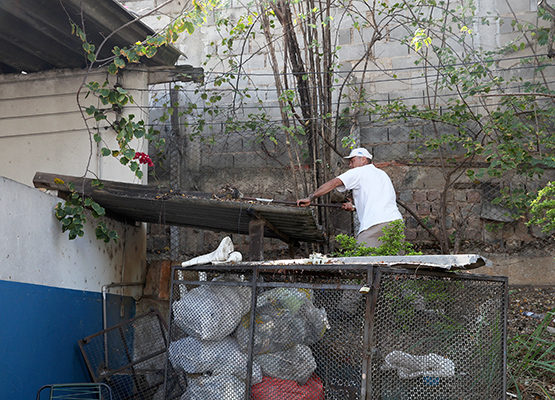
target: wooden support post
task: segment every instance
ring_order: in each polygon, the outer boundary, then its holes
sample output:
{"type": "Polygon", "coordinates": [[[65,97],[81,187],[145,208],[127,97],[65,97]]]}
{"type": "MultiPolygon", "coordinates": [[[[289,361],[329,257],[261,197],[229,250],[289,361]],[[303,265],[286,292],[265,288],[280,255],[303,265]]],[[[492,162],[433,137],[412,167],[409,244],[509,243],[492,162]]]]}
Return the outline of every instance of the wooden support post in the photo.
{"type": "Polygon", "coordinates": [[[294,243],[292,242],[291,241],[288,245],[289,253],[289,257],[292,259],[296,258],[295,257],[295,252],[294,243]]]}
{"type": "Polygon", "coordinates": [[[264,261],[263,252],[263,243],[265,222],[262,220],[251,220],[249,223],[249,261],[264,261]]]}

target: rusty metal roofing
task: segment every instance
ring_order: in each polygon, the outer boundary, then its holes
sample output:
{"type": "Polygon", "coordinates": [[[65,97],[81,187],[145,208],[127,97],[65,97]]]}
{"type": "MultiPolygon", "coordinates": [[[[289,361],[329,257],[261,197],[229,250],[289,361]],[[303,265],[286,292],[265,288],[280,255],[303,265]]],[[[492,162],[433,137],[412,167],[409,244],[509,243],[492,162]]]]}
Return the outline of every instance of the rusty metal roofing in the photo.
{"type": "MultiPolygon", "coordinates": [[[[113,56],[111,50],[115,46],[126,47],[155,34],[152,30],[140,21],[131,22],[137,18],[114,0],[96,0],[92,1],[72,0],[39,1],[35,0],[1,0],[0,5],[0,73],[38,72],[56,68],[61,69],[82,68],[87,65],[81,39],[72,33],[71,20],[80,26],[83,20],[88,42],[98,47],[106,37],[110,37],[101,50],[98,59],[106,59],[113,56]]],[[[173,66],[181,53],[171,46],[161,47],[153,58],[140,60],[149,66],[173,66]]]]}
{"type": "Polygon", "coordinates": [[[213,199],[209,193],[191,192],[183,192],[150,186],[107,181],[103,181],[104,187],[100,188],[92,185],[92,180],[37,172],[33,180],[35,187],[68,192],[67,186],[54,181],[55,177],[66,182],[73,182],[76,188],[92,198],[109,212],[133,221],[189,227],[238,234],[249,234],[249,223],[253,220],[265,220],[265,237],[279,238],[287,243],[301,242],[322,243],[326,240],[323,231],[316,223],[312,210],[305,207],[293,207],[270,204],[260,204],[237,200],[230,201],[213,199]]]}

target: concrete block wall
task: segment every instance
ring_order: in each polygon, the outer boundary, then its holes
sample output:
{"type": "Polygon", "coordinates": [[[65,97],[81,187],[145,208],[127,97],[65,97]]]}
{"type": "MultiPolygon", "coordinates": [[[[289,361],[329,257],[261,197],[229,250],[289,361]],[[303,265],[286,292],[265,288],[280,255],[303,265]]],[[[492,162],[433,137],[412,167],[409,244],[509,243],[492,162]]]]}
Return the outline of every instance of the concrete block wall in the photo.
{"type": "MultiPolygon", "coordinates": [[[[200,159],[195,168],[186,169],[197,176],[197,187],[202,190],[216,191],[226,183],[232,182],[248,193],[256,193],[264,197],[294,196],[284,137],[278,137],[278,145],[262,146],[249,142],[249,132],[229,135],[220,135],[217,128],[210,133],[216,133],[214,144],[201,144],[198,150],[200,159]],[[275,193],[278,187],[288,189],[282,193],[275,193]]],[[[374,116],[361,115],[358,120],[360,133],[360,144],[371,149],[377,162],[392,176],[400,199],[421,217],[437,221],[439,194],[443,189],[444,178],[433,160],[438,155],[435,151],[422,148],[422,142],[410,139],[411,129],[419,129],[428,134],[434,131],[424,123],[398,123],[386,126],[376,124],[374,116]],[[410,167],[402,164],[418,156],[424,162],[410,167]]],[[[370,98],[383,103],[402,96],[409,105],[421,105],[425,100],[426,83],[421,70],[416,68],[417,53],[399,42],[406,33],[403,29],[393,29],[389,27],[383,39],[377,43],[370,53],[369,72],[352,74],[353,82],[360,83],[364,78],[364,88],[370,98]],[[371,61],[376,61],[382,68],[377,67],[371,61]]],[[[511,235],[519,235],[527,240],[532,240],[526,227],[515,223],[504,232],[489,231],[485,228],[492,223],[481,210],[484,191],[463,180],[466,187],[449,190],[447,197],[448,218],[446,223],[451,232],[465,230],[466,237],[492,243],[513,241],[511,235]]],[[[490,48],[506,44],[520,34],[510,25],[515,16],[522,21],[536,22],[537,8],[535,0],[485,0],[477,3],[479,16],[486,18],[490,24],[470,27],[478,32],[475,44],[490,48]]],[[[245,72],[250,73],[249,78],[261,88],[258,93],[276,126],[281,122],[272,72],[262,36],[249,40],[247,54],[243,57],[245,72]]],[[[357,58],[366,51],[365,47],[374,32],[372,28],[355,29],[344,22],[336,29],[334,43],[339,45],[340,78],[355,65],[357,58]]],[[[179,44],[188,57],[188,63],[199,66],[204,60],[204,55],[214,50],[209,44],[218,37],[212,20],[191,37],[187,37],[179,44]]],[[[417,224],[407,212],[407,235],[410,240],[425,241],[430,239],[428,233],[417,224]]],[[[508,59],[499,63],[506,80],[513,78],[518,60],[508,59]]],[[[532,68],[518,70],[518,76],[531,82],[538,77],[532,68]]],[[[507,54],[507,58],[531,55],[532,51],[543,52],[545,48],[537,47],[507,54]]],[[[239,15],[241,3],[232,1],[227,12],[235,18],[239,15]]],[[[275,41],[278,63],[283,66],[283,57],[280,51],[280,41],[275,41]]],[[[555,77],[555,67],[550,67],[543,71],[547,78],[555,77]]],[[[457,133],[453,127],[442,127],[443,131],[457,133]]],[[[363,2],[357,5],[361,12],[366,12],[363,2]]],[[[235,49],[243,48],[241,43],[235,43],[235,49]]],[[[457,149],[452,155],[460,155],[461,149],[457,149]]],[[[488,99],[489,104],[495,104],[496,99],[488,99]]],[[[132,7],[133,1],[124,2],[132,7]]],[[[340,20],[335,16],[334,23],[340,20]]],[[[345,94],[352,94],[346,89],[345,94]]]]}

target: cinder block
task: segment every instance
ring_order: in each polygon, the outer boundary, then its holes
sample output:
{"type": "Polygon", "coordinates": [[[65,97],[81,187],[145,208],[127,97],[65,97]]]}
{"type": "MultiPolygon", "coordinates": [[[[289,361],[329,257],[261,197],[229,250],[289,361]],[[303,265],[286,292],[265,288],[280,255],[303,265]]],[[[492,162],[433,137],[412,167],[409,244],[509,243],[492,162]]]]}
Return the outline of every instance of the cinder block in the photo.
{"type": "Polygon", "coordinates": [[[337,45],[343,46],[344,45],[348,45],[352,43],[351,36],[351,29],[339,29],[337,32],[337,45]]]}
{"type": "Polygon", "coordinates": [[[384,126],[377,126],[369,124],[362,124],[360,131],[360,139],[362,143],[374,144],[389,143],[389,128],[384,126]]]}
{"type": "Polygon", "coordinates": [[[258,53],[263,53],[265,54],[267,50],[266,46],[267,46],[265,39],[261,36],[256,36],[258,37],[249,39],[249,43],[250,49],[251,54],[258,53]]]}
{"type": "Polygon", "coordinates": [[[252,87],[264,87],[268,86],[271,87],[275,87],[275,80],[271,70],[270,69],[260,70],[255,74],[250,74],[250,78],[252,81],[252,87]]]}
{"type": "Polygon", "coordinates": [[[278,98],[277,91],[273,88],[262,88],[264,89],[260,89],[258,94],[260,98],[264,101],[264,105],[262,106],[267,106],[272,103],[278,104],[277,102],[278,98]]]}
{"type": "MultiPolygon", "coordinates": [[[[500,46],[504,46],[508,44],[510,42],[517,39],[521,36],[520,32],[512,32],[510,33],[500,34],[499,37],[499,44],[500,46]]],[[[511,57],[511,54],[514,54],[510,52],[508,54],[507,52],[507,57],[511,57]]],[[[514,60],[510,60],[510,64],[514,64],[514,60]]],[[[518,56],[519,55],[524,55],[519,51],[518,56]]]]}
{"type": "Polygon", "coordinates": [[[344,77],[346,77],[348,72],[350,72],[352,69],[353,68],[351,62],[345,61],[341,61],[340,64],[338,71],[338,72],[342,74],[339,76],[344,77]]]}
{"type": "Polygon", "coordinates": [[[507,17],[500,18],[499,23],[499,33],[501,34],[510,33],[514,31],[514,26],[513,28],[512,22],[514,18],[509,16],[507,17]]]}
{"type": "Polygon", "coordinates": [[[251,57],[248,57],[248,61],[245,64],[245,68],[249,69],[250,70],[259,70],[266,69],[266,55],[264,54],[257,54],[251,57]]]}
{"type": "Polygon", "coordinates": [[[530,0],[520,0],[507,2],[506,0],[497,0],[495,6],[499,14],[502,15],[506,14],[513,15],[513,13],[517,14],[531,11],[531,4],[530,0]]]}
{"type": "Polygon", "coordinates": [[[358,60],[363,57],[366,53],[367,48],[366,44],[353,44],[351,45],[344,45],[337,51],[338,59],[341,60],[347,60],[351,61],[354,60],[358,60]]]}
{"type": "Polygon", "coordinates": [[[208,167],[217,169],[221,169],[232,168],[234,161],[233,154],[213,154],[204,156],[202,156],[201,161],[201,167],[208,167]]]}
{"type": "MultiPolygon", "coordinates": [[[[409,157],[417,157],[423,159],[428,159],[437,160],[437,153],[433,150],[432,150],[427,147],[422,143],[408,142],[409,152],[409,157]]],[[[439,166],[439,161],[438,164],[439,166]]]]}
{"type": "Polygon", "coordinates": [[[400,191],[398,196],[399,200],[403,202],[404,203],[408,203],[412,201],[413,199],[414,191],[412,190],[403,190],[401,191],[400,191]]]}
{"type": "Polygon", "coordinates": [[[393,124],[388,127],[388,137],[389,141],[394,142],[406,142],[410,140],[411,130],[413,127],[405,125],[395,125],[393,124]]]}
{"type": "Polygon", "coordinates": [[[411,97],[412,94],[410,92],[413,88],[410,73],[400,73],[395,77],[389,76],[385,76],[374,81],[375,86],[377,91],[381,91],[385,93],[389,93],[389,98],[391,99],[411,97]]]}
{"type": "MultiPolygon", "coordinates": [[[[391,59],[391,67],[394,73],[400,72],[408,68],[415,68],[415,62],[421,58],[418,54],[411,54],[404,57],[396,57],[391,59]]],[[[419,72],[414,75],[418,76],[419,72]]]]}
{"type": "Polygon", "coordinates": [[[363,28],[359,30],[355,29],[352,30],[352,43],[355,44],[364,43],[369,44],[375,31],[373,28],[369,27],[367,28],[363,28]]]}
{"type": "Polygon", "coordinates": [[[381,42],[382,41],[375,43],[374,50],[374,54],[376,58],[380,58],[401,57],[409,55],[409,48],[405,45],[398,42],[393,42],[389,41],[381,42]]]}
{"type": "Polygon", "coordinates": [[[233,168],[248,168],[265,167],[267,166],[266,161],[266,157],[259,154],[255,152],[248,152],[244,153],[237,153],[233,154],[233,168]]]}
{"type": "Polygon", "coordinates": [[[376,161],[389,161],[397,159],[409,157],[408,147],[406,143],[386,143],[388,144],[378,145],[374,147],[372,153],[376,161]]]}

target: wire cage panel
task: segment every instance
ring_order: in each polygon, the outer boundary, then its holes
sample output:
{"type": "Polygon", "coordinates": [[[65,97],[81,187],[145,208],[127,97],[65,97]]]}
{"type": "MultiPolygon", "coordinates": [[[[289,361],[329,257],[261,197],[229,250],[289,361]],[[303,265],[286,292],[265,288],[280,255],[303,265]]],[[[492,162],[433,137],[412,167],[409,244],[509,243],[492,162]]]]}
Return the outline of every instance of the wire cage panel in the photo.
{"type": "Polygon", "coordinates": [[[107,384],[112,390],[114,400],[141,399],[147,400],[164,398],[163,390],[165,378],[167,355],[167,326],[157,309],[149,312],[80,340],[79,345],[93,381],[107,384]]]}
{"type": "Polygon", "coordinates": [[[481,279],[468,274],[418,274],[379,269],[376,280],[378,289],[375,293],[375,315],[371,345],[371,368],[369,384],[369,392],[372,399],[417,399],[440,400],[505,399],[505,369],[507,290],[506,279],[495,280],[495,278],[481,279]]]}
{"type": "Polygon", "coordinates": [[[506,280],[491,278],[472,279],[470,275],[451,274],[362,266],[330,267],[297,265],[280,268],[261,266],[234,267],[226,266],[194,267],[193,271],[174,268],[172,283],[168,382],[181,383],[166,386],[165,399],[279,400],[440,399],[501,398],[504,387],[504,363],[506,296],[506,280]]]}

